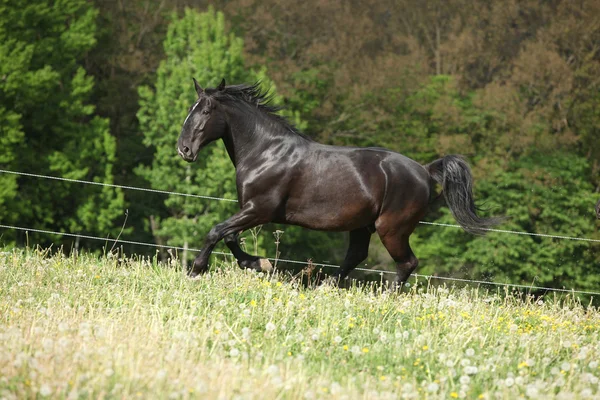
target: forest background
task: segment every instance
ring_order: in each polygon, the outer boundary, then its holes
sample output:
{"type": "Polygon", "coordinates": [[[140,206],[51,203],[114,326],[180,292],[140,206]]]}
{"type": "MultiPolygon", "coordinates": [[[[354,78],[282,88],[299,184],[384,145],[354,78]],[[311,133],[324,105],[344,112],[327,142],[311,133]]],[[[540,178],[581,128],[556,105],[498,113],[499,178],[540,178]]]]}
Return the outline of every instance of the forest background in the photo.
{"type": "MultiPolygon", "coordinates": [[[[276,94],[275,101],[287,108],[284,114],[309,136],[326,144],[388,147],[424,164],[451,152],[465,155],[473,168],[476,198],[485,203],[486,215],[501,214],[509,216],[502,229],[600,239],[593,209],[600,185],[600,2],[593,0],[544,1],[434,0],[291,1],[287,0],[173,1],[0,0],[0,169],[235,199],[234,171],[220,143],[207,147],[196,164],[186,164],[177,156],[175,145],[182,123],[194,98],[192,75],[206,87],[216,86],[223,77],[229,84],[259,81],[276,94]]],[[[127,216],[121,239],[198,249],[211,226],[234,212],[237,204],[41,179],[2,172],[0,176],[0,224],[112,238],[117,237],[127,216]]],[[[597,243],[492,232],[483,238],[469,235],[456,228],[420,225],[410,240],[420,263],[418,273],[582,289],[597,289],[600,282],[600,247],[597,243]]],[[[282,258],[339,263],[344,256],[347,239],[344,234],[307,231],[296,227],[267,225],[260,232],[246,235],[245,245],[263,255],[275,256],[275,230],[283,231],[278,249],[282,258]]],[[[99,251],[106,243],[65,236],[1,229],[0,246],[35,244],[99,251]]],[[[392,261],[377,240],[373,241],[367,266],[392,269],[392,261]]],[[[426,222],[455,223],[446,207],[429,213],[426,222]]],[[[127,253],[154,255],[154,247],[124,246],[127,253]]],[[[184,251],[179,257],[188,261],[194,253],[184,251]]]]}

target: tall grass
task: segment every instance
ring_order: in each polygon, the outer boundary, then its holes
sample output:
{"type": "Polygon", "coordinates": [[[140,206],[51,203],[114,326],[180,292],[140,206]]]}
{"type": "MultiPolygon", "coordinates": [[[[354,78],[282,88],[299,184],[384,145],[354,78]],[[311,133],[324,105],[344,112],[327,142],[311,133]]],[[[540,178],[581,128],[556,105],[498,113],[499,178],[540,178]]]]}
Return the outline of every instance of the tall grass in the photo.
{"type": "Polygon", "coordinates": [[[107,258],[51,256],[35,251],[16,251],[0,255],[0,398],[12,399],[37,398],[108,398],[305,399],[322,398],[345,399],[386,399],[409,398],[438,399],[592,398],[598,398],[600,312],[568,298],[559,301],[524,299],[510,294],[451,288],[413,288],[407,293],[391,293],[355,288],[342,290],[328,286],[307,289],[290,279],[242,271],[225,261],[221,270],[191,281],[173,267],[144,260],[118,262],[107,258]]]}

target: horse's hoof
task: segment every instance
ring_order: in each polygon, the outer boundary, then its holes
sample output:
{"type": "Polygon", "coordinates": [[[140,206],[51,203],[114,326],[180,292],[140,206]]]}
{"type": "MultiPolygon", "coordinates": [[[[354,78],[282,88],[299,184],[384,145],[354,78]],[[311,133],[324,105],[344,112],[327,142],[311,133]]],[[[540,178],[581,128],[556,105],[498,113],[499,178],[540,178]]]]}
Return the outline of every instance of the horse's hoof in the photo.
{"type": "Polygon", "coordinates": [[[271,263],[268,259],[261,258],[260,261],[260,270],[263,272],[271,272],[273,271],[273,267],[271,263]]]}

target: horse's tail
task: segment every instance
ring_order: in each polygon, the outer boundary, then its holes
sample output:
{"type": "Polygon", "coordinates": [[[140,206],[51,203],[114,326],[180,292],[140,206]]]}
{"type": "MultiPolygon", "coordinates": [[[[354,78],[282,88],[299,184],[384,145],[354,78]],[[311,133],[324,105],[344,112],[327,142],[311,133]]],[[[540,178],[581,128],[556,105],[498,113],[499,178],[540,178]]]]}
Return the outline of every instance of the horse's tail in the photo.
{"type": "Polygon", "coordinates": [[[486,233],[485,229],[493,226],[501,222],[503,218],[482,218],[477,215],[478,208],[474,202],[472,188],[473,184],[473,180],[469,166],[467,162],[459,156],[455,155],[448,155],[425,166],[433,180],[442,186],[442,193],[449,208],[459,225],[466,231],[473,234],[482,235],[486,233]]]}

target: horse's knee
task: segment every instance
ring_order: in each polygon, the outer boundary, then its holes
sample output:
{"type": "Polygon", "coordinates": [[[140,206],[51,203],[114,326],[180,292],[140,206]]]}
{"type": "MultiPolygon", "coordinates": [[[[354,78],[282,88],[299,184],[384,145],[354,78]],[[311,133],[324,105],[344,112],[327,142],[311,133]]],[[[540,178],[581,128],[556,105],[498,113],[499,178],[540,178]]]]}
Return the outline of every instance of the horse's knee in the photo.
{"type": "Polygon", "coordinates": [[[228,234],[230,235],[226,235],[223,240],[227,244],[233,244],[237,242],[237,235],[235,234],[228,234]]]}
{"type": "Polygon", "coordinates": [[[219,239],[220,236],[218,231],[216,228],[212,228],[206,237],[207,242],[212,243],[216,243],[219,239]]]}

